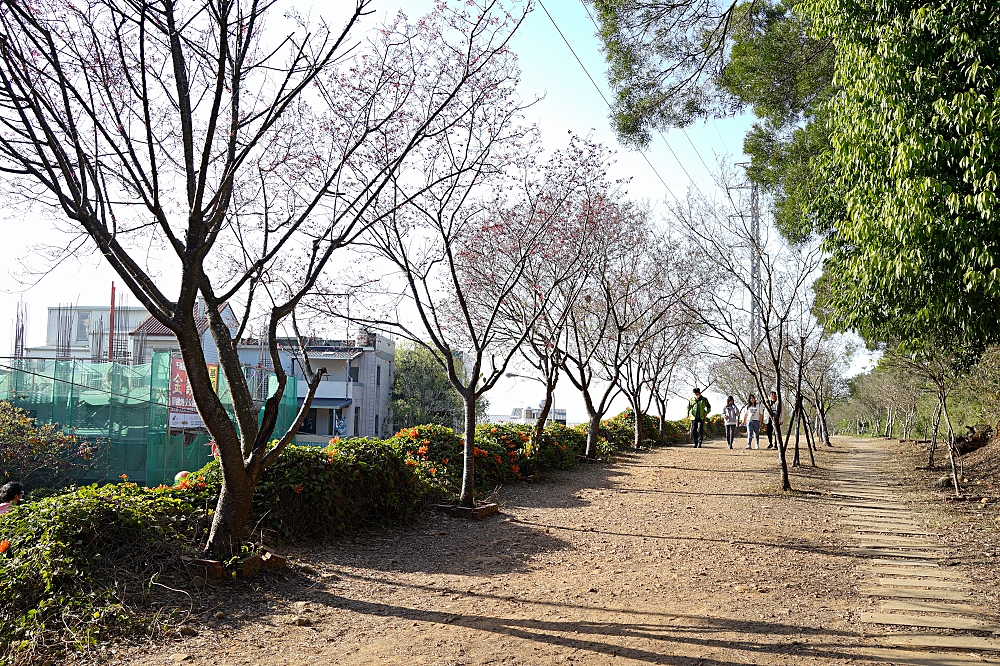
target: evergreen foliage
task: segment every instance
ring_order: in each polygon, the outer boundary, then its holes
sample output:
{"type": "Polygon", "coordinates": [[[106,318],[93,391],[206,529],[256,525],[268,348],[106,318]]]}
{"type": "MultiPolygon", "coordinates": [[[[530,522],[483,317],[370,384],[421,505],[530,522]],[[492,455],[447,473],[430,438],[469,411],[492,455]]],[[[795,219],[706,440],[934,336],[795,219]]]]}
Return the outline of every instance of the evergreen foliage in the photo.
{"type": "Polygon", "coordinates": [[[933,2],[845,3],[834,0],[807,0],[801,5],[815,35],[837,44],[836,93],[828,103],[832,150],[814,163],[822,178],[833,182],[843,206],[834,206],[820,198],[811,210],[819,226],[837,229],[828,246],[834,252],[826,267],[831,324],[840,328],[857,330],[870,341],[952,337],[975,344],[995,341],[1000,335],[1000,323],[994,313],[1000,301],[998,206],[998,160],[1000,149],[1000,6],[977,0],[937,0],[933,2]]]}

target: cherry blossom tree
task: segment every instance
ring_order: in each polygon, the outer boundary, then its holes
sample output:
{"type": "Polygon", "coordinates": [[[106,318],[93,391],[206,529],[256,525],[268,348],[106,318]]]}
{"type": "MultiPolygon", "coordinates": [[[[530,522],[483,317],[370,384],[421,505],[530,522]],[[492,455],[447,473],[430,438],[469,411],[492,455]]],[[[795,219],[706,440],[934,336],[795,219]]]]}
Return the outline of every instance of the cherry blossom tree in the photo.
{"type": "MultiPolygon", "coordinates": [[[[401,14],[357,44],[353,36],[369,7],[369,0],[349,4],[342,27],[276,15],[275,3],[252,0],[159,0],[95,0],[85,3],[39,0],[0,4],[0,168],[6,175],[3,187],[14,200],[61,219],[77,240],[66,245],[73,252],[95,247],[145,308],[177,338],[198,409],[220,452],[223,482],[207,546],[219,554],[240,548],[255,486],[264,468],[280,454],[305,416],[323,372],[315,374],[295,422],[284,432],[275,432],[279,403],[288,383],[276,348],[278,328],[314,287],[333,253],[408,203],[396,185],[452,127],[478,123],[476,112],[491,89],[508,84],[511,57],[506,44],[521,19],[491,0],[452,8],[442,5],[416,22],[401,14]],[[278,385],[259,415],[237,354],[236,343],[256,320],[268,344],[278,385]],[[200,298],[235,408],[235,423],[212,388],[201,338],[200,298]],[[224,304],[236,306],[237,322],[223,320],[224,304]]],[[[461,176],[461,165],[442,165],[433,177],[409,190],[409,198],[461,176]]]]}
{"type": "Polygon", "coordinates": [[[790,348],[795,342],[799,317],[812,301],[811,287],[818,274],[822,257],[821,249],[813,244],[789,245],[772,233],[766,224],[758,232],[751,220],[728,202],[724,204],[692,196],[671,206],[669,220],[703,260],[701,270],[708,274],[711,287],[701,299],[683,301],[686,307],[703,328],[706,339],[717,349],[716,353],[741,365],[752,378],[761,397],[776,391],[777,401],[773,407],[766,398],[762,402],[775,428],[782,490],[791,490],[786,457],[788,439],[782,437],[787,398],[787,371],[790,367],[790,348]]]}
{"type": "MultiPolygon", "coordinates": [[[[508,90],[510,96],[483,109],[488,118],[474,127],[454,128],[459,137],[447,139],[449,148],[430,155],[424,173],[431,177],[440,159],[465,164],[464,177],[430,189],[413,198],[411,206],[370,229],[365,245],[393,268],[381,281],[387,291],[399,299],[392,313],[358,315],[353,318],[375,328],[395,333],[430,350],[464,401],[464,461],[459,506],[474,506],[476,401],[495,386],[553,302],[563,298],[579,268],[583,252],[578,233],[582,221],[565,210],[599,177],[592,167],[596,147],[572,144],[540,164],[534,129],[517,122],[522,108],[508,90]],[[546,261],[552,270],[544,276],[535,271],[546,261]],[[462,145],[462,151],[450,149],[452,144],[462,145]]],[[[403,192],[409,184],[398,183],[403,192]]]]}

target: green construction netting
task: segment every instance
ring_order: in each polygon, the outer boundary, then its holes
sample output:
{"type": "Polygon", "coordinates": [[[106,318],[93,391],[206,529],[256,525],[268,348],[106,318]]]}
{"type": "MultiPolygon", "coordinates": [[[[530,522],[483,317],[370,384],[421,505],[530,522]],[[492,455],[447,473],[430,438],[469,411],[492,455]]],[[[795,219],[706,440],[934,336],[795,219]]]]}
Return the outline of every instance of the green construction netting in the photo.
{"type": "MultiPolygon", "coordinates": [[[[151,486],[172,482],[177,471],[198,469],[211,460],[210,436],[196,431],[168,430],[168,395],[170,375],[170,353],[154,353],[151,364],[133,366],[116,363],[94,363],[83,361],[40,359],[11,359],[0,366],[0,399],[26,410],[39,421],[59,424],[65,430],[97,443],[100,453],[97,465],[84,481],[117,480],[123,474],[136,483],[151,486]]],[[[281,402],[276,433],[283,433],[294,421],[297,408],[297,378],[289,377],[281,402]]],[[[262,399],[272,394],[277,386],[273,371],[248,369],[252,391],[262,399]]],[[[232,416],[232,402],[224,374],[219,372],[218,395],[232,416]]]]}

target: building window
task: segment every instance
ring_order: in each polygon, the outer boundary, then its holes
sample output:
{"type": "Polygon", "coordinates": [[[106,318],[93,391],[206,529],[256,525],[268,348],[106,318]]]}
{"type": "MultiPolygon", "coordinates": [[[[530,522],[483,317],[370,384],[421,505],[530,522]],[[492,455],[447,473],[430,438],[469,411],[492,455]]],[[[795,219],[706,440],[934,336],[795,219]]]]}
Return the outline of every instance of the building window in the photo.
{"type": "Polygon", "coordinates": [[[375,431],[374,435],[377,437],[380,437],[379,419],[379,415],[377,412],[375,415],[375,431]]]}
{"type": "Polygon", "coordinates": [[[381,366],[377,366],[376,371],[376,386],[380,386],[381,374],[381,366]]]}
{"type": "Polygon", "coordinates": [[[298,432],[304,434],[316,434],[317,409],[313,408],[308,411],[307,415],[303,420],[298,432]]]}
{"type": "Polygon", "coordinates": [[[361,410],[360,406],[356,406],[354,410],[354,435],[356,436],[360,435],[360,430],[361,410]]]}
{"type": "Polygon", "coordinates": [[[359,372],[360,368],[357,366],[352,366],[349,368],[349,372],[350,380],[354,383],[359,383],[359,372]]]}

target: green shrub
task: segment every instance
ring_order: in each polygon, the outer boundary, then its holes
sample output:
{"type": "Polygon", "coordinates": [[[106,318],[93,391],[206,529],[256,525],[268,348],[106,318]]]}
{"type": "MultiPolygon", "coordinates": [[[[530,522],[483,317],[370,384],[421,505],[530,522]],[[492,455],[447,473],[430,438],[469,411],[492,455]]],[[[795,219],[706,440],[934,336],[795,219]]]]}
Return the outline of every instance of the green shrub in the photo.
{"type": "Polygon", "coordinates": [[[8,402],[0,400],[0,486],[10,481],[17,481],[30,489],[57,489],[76,483],[97,462],[97,447],[91,443],[61,431],[57,424],[40,424],[24,410],[13,406],[8,402]]]}
{"type": "MultiPolygon", "coordinates": [[[[634,436],[635,420],[633,411],[629,407],[616,416],[603,422],[601,427],[613,435],[607,439],[613,439],[620,449],[631,448],[634,443],[634,436]]],[[[643,419],[642,446],[647,448],[658,445],[659,433],[659,422],[657,418],[645,413],[643,419]]]]}
{"type": "Polygon", "coordinates": [[[151,612],[125,600],[146,598],[155,576],[191,547],[195,521],[202,513],[171,489],[142,489],[128,482],[118,485],[88,486],[69,493],[21,505],[0,517],[0,645],[0,663],[30,662],[37,646],[66,644],[81,646],[138,628],[155,630],[149,623],[151,612]]]}
{"type": "MultiPolygon", "coordinates": [[[[249,524],[272,538],[294,541],[318,540],[375,526],[403,522],[414,517],[422,504],[427,488],[422,478],[392,443],[373,439],[334,439],[326,448],[289,445],[264,472],[256,487],[249,524]]],[[[208,504],[214,507],[221,485],[221,471],[217,461],[213,461],[192,476],[203,477],[207,485],[205,494],[208,504]]]]}
{"type": "Polygon", "coordinates": [[[569,428],[557,423],[546,426],[543,432],[542,445],[539,452],[539,459],[546,469],[567,469],[577,463],[580,456],[585,453],[586,445],[586,433],[573,428],[569,428]]]}

